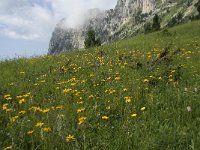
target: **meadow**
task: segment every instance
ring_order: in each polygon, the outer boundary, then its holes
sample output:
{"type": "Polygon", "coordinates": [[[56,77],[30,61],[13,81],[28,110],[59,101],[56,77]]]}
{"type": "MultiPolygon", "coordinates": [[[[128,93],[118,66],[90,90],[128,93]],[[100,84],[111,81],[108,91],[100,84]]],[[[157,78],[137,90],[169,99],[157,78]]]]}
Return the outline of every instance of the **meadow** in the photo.
{"type": "Polygon", "coordinates": [[[152,33],[140,35],[135,37],[121,40],[99,47],[92,48],[84,51],[77,51],[55,55],[50,55],[33,58],[24,58],[13,60],[0,61],[0,147],[4,150],[8,150],[12,149],[17,150],[87,150],[105,150],[109,149],[118,150],[159,150],[163,149],[170,150],[195,150],[200,149],[200,55],[200,21],[195,21],[152,33]]]}

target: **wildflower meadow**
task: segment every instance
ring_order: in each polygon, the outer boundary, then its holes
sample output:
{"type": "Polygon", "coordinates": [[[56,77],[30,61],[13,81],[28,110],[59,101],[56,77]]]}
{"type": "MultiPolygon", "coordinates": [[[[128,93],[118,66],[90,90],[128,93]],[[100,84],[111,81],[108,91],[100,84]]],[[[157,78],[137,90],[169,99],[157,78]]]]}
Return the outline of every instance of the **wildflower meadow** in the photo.
{"type": "Polygon", "coordinates": [[[200,21],[194,21],[192,22],[156,32],[125,39],[99,47],[60,54],[29,58],[23,58],[12,60],[5,60],[0,62],[0,147],[4,150],[74,150],[88,150],[92,149],[135,150],[163,149],[170,150],[195,150],[200,149],[200,47],[200,21]]]}

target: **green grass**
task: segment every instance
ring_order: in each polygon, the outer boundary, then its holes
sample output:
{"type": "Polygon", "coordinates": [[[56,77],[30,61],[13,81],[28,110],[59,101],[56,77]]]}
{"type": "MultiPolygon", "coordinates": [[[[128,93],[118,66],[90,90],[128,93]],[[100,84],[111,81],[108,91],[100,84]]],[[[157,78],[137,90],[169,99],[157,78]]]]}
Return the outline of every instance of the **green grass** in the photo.
{"type": "Polygon", "coordinates": [[[29,149],[40,149],[44,150],[49,149],[69,150],[74,149],[102,149],[147,150],[151,149],[158,150],[162,149],[175,150],[193,150],[200,149],[200,66],[200,27],[200,21],[195,21],[190,23],[177,26],[166,31],[161,31],[138,36],[130,39],[126,39],[102,46],[84,51],[77,51],[64,54],[25,59],[9,60],[0,62],[0,147],[3,149],[10,146],[14,149],[18,150],[29,149]],[[155,61],[164,50],[168,49],[169,52],[164,59],[155,61]],[[65,139],[70,135],[72,135],[71,139],[65,139]],[[40,122],[45,124],[35,125],[40,122]]]}

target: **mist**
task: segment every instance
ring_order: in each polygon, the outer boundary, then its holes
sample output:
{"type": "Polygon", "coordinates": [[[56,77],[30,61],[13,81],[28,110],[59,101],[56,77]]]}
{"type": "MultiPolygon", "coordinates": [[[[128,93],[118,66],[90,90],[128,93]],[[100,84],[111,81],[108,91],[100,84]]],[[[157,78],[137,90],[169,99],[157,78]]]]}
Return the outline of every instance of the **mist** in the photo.
{"type": "Polygon", "coordinates": [[[35,55],[43,53],[47,53],[49,40],[56,25],[61,19],[66,18],[66,27],[74,27],[82,23],[85,19],[84,15],[88,9],[97,8],[103,10],[107,10],[113,8],[116,4],[118,0],[41,0],[0,0],[0,57],[13,57],[12,53],[16,55],[23,55],[24,52],[27,55],[35,55]],[[13,44],[6,44],[11,43],[13,44]]]}
{"type": "Polygon", "coordinates": [[[82,24],[87,18],[87,14],[86,16],[88,10],[91,9],[97,8],[101,10],[107,10],[112,8],[116,5],[117,1],[118,0],[66,0],[54,0],[56,1],[52,1],[52,8],[54,11],[55,18],[65,18],[65,25],[72,28],[82,24]]]}

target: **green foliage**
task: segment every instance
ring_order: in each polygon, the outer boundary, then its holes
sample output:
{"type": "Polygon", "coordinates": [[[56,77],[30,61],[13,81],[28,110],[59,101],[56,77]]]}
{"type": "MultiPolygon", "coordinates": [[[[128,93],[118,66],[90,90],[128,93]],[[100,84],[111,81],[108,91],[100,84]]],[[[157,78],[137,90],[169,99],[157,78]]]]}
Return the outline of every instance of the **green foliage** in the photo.
{"type": "Polygon", "coordinates": [[[200,5],[198,5],[197,8],[197,10],[199,14],[199,19],[200,17],[200,5]]]}
{"type": "Polygon", "coordinates": [[[160,28],[160,19],[158,15],[156,14],[153,19],[152,29],[155,31],[159,30],[160,28]]]}
{"type": "Polygon", "coordinates": [[[198,17],[200,20],[200,0],[195,4],[195,5],[199,14],[198,17]]]}
{"type": "Polygon", "coordinates": [[[37,149],[44,150],[52,150],[56,149],[61,150],[97,149],[120,150],[143,150],[156,149],[181,150],[200,149],[200,100],[200,66],[200,27],[200,21],[195,21],[166,30],[138,36],[130,39],[125,39],[103,46],[82,51],[69,52],[65,54],[44,56],[27,59],[23,58],[15,60],[5,61],[0,62],[0,143],[1,149],[8,148],[19,150],[33,150],[37,149]]]}
{"type": "Polygon", "coordinates": [[[101,44],[101,43],[100,39],[96,39],[95,30],[93,30],[90,26],[86,34],[86,37],[84,43],[85,44],[85,48],[90,48],[96,46],[100,46],[101,44]]]}
{"type": "Polygon", "coordinates": [[[152,27],[151,23],[146,23],[144,26],[144,32],[147,33],[151,31],[152,31],[152,27]]]}
{"type": "Polygon", "coordinates": [[[156,14],[153,19],[153,23],[152,24],[148,22],[145,24],[144,25],[144,32],[147,33],[152,31],[156,31],[160,29],[160,20],[158,15],[156,14]]]}

